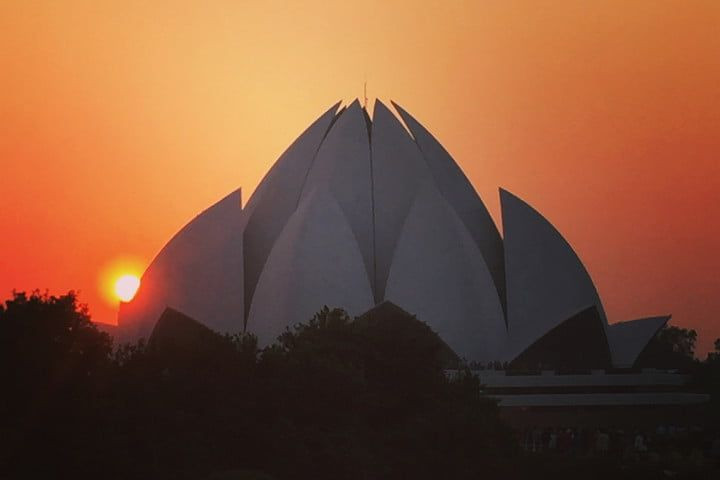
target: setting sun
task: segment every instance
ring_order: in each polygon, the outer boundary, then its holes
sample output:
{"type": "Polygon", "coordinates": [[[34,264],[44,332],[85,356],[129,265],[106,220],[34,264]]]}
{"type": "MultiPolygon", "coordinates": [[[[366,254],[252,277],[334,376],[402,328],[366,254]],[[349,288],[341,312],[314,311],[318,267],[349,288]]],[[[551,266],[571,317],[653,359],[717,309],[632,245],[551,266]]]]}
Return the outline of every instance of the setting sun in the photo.
{"type": "Polygon", "coordinates": [[[124,302],[129,302],[134,296],[140,285],[140,279],[136,275],[130,274],[125,274],[118,278],[115,283],[115,293],[120,300],[124,302]]]}
{"type": "Polygon", "coordinates": [[[140,287],[141,279],[146,263],[144,260],[138,257],[129,255],[122,255],[114,258],[106,263],[99,269],[98,278],[98,290],[108,307],[116,309],[119,301],[124,302],[128,302],[132,300],[140,287]]]}

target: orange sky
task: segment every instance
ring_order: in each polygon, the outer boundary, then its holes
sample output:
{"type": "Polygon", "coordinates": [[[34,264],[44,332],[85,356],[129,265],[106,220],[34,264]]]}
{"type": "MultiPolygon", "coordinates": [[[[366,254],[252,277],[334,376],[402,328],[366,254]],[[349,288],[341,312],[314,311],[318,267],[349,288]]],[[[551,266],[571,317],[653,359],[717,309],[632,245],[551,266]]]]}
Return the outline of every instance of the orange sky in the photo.
{"type": "Polygon", "coordinates": [[[395,99],[429,128],[454,156],[498,219],[498,185],[520,195],[546,215],[575,247],[597,284],[611,322],[671,311],[674,324],[698,329],[703,354],[720,334],[720,241],[720,1],[517,2],[507,1],[439,2],[402,1],[315,2],[165,1],[5,1],[0,5],[0,300],[14,289],[48,288],[53,294],[79,288],[96,321],[115,322],[116,306],[106,300],[99,287],[100,278],[121,259],[134,259],[144,265],[188,219],[239,185],[247,197],[276,158],[305,127],[335,101],[361,96],[366,79],[370,98],[395,99]]]}

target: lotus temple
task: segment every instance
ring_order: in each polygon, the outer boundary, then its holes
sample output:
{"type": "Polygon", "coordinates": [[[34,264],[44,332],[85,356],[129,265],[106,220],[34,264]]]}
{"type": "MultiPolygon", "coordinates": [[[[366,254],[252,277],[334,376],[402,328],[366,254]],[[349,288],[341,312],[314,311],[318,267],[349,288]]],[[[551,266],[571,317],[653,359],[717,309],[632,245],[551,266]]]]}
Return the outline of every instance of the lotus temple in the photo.
{"type": "Polygon", "coordinates": [[[276,161],[243,209],[240,190],[231,193],[186,224],[162,249],[144,273],[140,290],[132,301],[121,306],[118,322],[120,337],[127,341],[149,336],[162,313],[168,306],[219,332],[251,332],[266,346],[289,326],[309,319],[324,305],[342,307],[355,317],[384,302],[391,302],[428,324],[459,356],[469,361],[539,363],[599,368],[632,366],[645,346],[669,319],[668,315],[609,324],[593,280],[572,248],[552,224],[520,197],[501,188],[502,236],[480,197],[452,157],[421,123],[395,103],[397,115],[378,100],[372,116],[356,101],[345,107],[333,106],[310,125],[276,161]]]}

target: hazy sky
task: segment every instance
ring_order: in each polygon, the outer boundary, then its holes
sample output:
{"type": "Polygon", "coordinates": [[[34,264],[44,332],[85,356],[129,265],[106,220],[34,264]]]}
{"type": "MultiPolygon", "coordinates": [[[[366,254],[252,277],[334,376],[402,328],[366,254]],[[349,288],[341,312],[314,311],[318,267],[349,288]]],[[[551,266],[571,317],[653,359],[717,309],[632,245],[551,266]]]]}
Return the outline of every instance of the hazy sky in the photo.
{"type": "Polygon", "coordinates": [[[48,288],[52,294],[78,288],[96,320],[115,323],[116,305],[101,292],[102,277],[133,258],[144,267],[175,232],[201,210],[241,185],[247,198],[269,167],[297,135],[334,102],[362,97],[365,80],[370,99],[396,100],[433,132],[460,164],[498,220],[498,186],[506,187],[539,209],[564,235],[584,261],[599,290],[611,322],[672,312],[674,324],[698,329],[703,353],[720,334],[720,37],[720,1],[552,1],[397,2],[366,0],[356,2],[130,1],[1,1],[0,9],[0,300],[9,297],[12,289],[48,288]]]}

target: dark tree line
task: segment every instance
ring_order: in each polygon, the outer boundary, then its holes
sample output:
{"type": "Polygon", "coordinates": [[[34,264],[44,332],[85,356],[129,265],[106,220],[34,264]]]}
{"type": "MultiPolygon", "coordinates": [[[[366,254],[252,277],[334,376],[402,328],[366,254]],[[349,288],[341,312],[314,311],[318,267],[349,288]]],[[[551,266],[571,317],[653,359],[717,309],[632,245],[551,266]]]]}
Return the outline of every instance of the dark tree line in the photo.
{"type": "Polygon", "coordinates": [[[639,367],[666,369],[691,370],[699,363],[695,356],[695,350],[697,338],[697,332],[693,329],[687,329],[675,326],[665,325],[649,343],[638,358],[637,363],[639,367]]]}
{"type": "Polygon", "coordinates": [[[147,343],[127,345],[113,351],[111,339],[92,324],[86,310],[72,293],[62,296],[16,294],[0,311],[0,372],[3,391],[0,415],[0,476],[18,477],[49,473],[55,478],[205,478],[213,472],[231,471],[258,472],[276,478],[469,478],[488,471],[513,450],[509,432],[499,421],[495,404],[480,396],[477,378],[464,374],[450,381],[444,374],[445,346],[426,325],[412,318],[352,320],[343,310],[325,308],[308,322],[284,333],[273,346],[260,351],[253,335],[220,336],[179,313],[167,310],[147,343]]]}
{"type": "MultiPolygon", "coordinates": [[[[324,308],[309,321],[283,333],[271,347],[260,350],[253,335],[220,336],[179,312],[166,310],[148,341],[114,348],[111,337],[97,329],[73,292],[58,297],[37,293],[17,293],[0,308],[0,478],[116,478],[397,479],[525,478],[541,474],[558,478],[608,478],[646,478],[636,471],[618,470],[615,465],[532,463],[538,461],[520,457],[510,431],[501,423],[495,403],[482,396],[478,379],[467,372],[448,379],[444,368],[456,362],[455,356],[428,326],[390,305],[380,306],[368,315],[352,320],[343,310],[324,308]]],[[[697,369],[699,382],[719,391],[720,349],[697,369]]]]}

